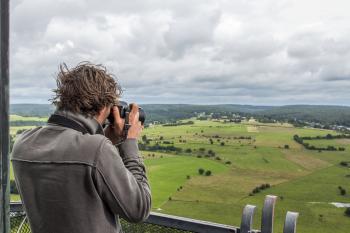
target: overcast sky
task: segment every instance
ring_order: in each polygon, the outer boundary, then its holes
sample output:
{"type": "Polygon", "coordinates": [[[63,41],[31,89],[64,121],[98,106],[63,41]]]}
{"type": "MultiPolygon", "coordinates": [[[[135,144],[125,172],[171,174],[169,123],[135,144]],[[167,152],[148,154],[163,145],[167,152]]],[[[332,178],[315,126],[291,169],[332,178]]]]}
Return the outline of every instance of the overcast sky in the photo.
{"type": "Polygon", "coordinates": [[[124,99],[143,104],[147,103],[244,104],[268,105],[303,104],[325,104],[350,105],[350,2],[346,0],[229,0],[225,1],[185,0],[154,0],[150,1],[100,0],[11,0],[11,53],[10,82],[11,103],[47,103],[55,86],[55,77],[60,63],[65,62],[71,67],[82,61],[104,64],[118,79],[124,90],[124,99]]]}

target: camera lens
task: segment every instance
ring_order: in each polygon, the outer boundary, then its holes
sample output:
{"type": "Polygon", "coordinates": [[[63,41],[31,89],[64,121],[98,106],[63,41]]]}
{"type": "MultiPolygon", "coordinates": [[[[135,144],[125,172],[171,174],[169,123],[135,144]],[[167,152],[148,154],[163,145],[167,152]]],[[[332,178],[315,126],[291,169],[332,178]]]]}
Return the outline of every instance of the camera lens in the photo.
{"type": "Polygon", "coordinates": [[[143,124],[144,124],[146,116],[145,117],[145,113],[143,109],[141,108],[139,108],[139,121],[143,124]]]}

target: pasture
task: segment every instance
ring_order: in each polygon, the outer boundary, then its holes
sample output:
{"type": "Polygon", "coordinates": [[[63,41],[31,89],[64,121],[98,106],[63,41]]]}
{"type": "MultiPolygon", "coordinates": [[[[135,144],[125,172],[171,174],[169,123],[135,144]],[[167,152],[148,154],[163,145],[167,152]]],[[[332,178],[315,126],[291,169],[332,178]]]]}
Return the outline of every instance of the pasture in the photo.
{"type": "MultiPolygon", "coordinates": [[[[337,134],[333,131],[307,128],[296,128],[288,124],[272,123],[266,124],[250,121],[239,123],[225,123],[221,121],[201,121],[190,119],[194,124],[174,126],[155,125],[144,130],[148,142],[140,139],[140,143],[150,146],[158,145],[178,147],[182,151],[142,151],[152,191],[154,211],[239,226],[242,209],[247,204],[256,204],[259,209],[255,220],[256,228],[260,223],[260,213],[265,195],[270,194],[280,196],[276,208],[276,231],[281,233],[286,210],[295,211],[300,213],[298,224],[298,232],[346,232],[350,227],[350,218],[343,215],[345,208],[336,208],[329,202],[337,202],[350,203],[350,169],[339,165],[340,161],[350,161],[350,141],[345,139],[329,140],[313,140],[312,143],[331,143],[345,147],[346,151],[315,151],[307,150],[293,140],[293,135],[306,136],[323,136],[329,133],[337,134]],[[253,193],[254,189],[264,184],[269,184],[269,188],[253,193]],[[199,174],[198,168],[211,171],[211,175],[207,176],[199,174]],[[340,195],[339,186],[348,191],[345,195],[340,195]]],[[[18,129],[11,127],[11,133],[15,134],[18,129]]],[[[10,196],[14,200],[19,196],[10,196]]]]}

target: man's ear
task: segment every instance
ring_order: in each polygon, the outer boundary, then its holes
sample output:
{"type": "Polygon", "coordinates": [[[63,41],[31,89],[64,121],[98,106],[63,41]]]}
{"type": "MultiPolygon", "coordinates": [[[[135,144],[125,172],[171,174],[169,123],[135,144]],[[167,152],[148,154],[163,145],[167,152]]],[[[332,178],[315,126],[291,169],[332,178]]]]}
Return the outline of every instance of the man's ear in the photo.
{"type": "Polygon", "coordinates": [[[100,111],[98,115],[96,116],[95,117],[96,120],[101,124],[103,124],[109,115],[110,113],[111,108],[106,106],[104,106],[100,111]]]}

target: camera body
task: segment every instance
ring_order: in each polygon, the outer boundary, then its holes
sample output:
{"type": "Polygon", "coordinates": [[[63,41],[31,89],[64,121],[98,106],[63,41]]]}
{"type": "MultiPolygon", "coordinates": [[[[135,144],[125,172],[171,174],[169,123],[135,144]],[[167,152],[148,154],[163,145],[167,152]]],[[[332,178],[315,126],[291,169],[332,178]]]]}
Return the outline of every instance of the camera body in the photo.
{"type": "MultiPolygon", "coordinates": [[[[119,101],[117,105],[119,112],[121,118],[126,119],[128,116],[132,108],[132,105],[128,105],[128,103],[124,101],[119,101]]],[[[145,119],[146,118],[144,110],[140,107],[139,108],[139,120],[143,126],[145,119]]],[[[107,119],[108,119],[109,123],[112,124],[114,123],[114,116],[112,110],[111,112],[107,119]]]]}

